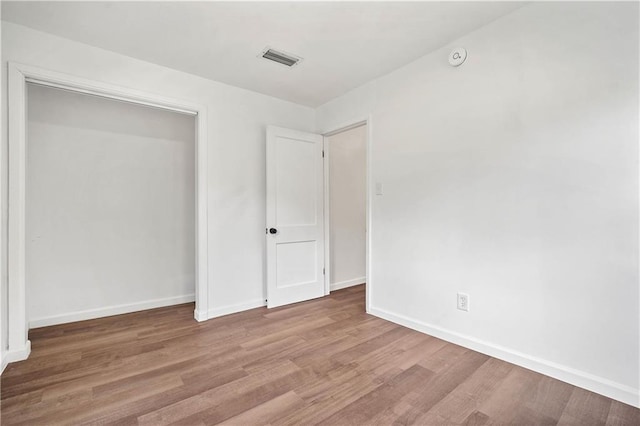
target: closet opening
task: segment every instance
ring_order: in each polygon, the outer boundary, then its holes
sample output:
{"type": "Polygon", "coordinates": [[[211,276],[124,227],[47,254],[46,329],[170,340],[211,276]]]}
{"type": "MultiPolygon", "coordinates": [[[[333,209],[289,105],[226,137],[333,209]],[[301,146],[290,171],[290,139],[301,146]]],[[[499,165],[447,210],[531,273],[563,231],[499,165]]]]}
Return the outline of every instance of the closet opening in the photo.
{"type": "Polygon", "coordinates": [[[194,115],[27,82],[25,174],[25,298],[28,329],[77,321],[195,301],[196,271],[196,120],[194,115]]]}

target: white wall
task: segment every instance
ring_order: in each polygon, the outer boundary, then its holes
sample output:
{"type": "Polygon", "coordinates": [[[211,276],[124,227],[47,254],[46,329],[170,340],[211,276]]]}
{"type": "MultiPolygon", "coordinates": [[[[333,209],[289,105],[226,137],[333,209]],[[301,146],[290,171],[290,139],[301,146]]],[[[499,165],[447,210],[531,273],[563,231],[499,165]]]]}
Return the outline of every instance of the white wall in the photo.
{"type": "Polygon", "coordinates": [[[375,182],[385,183],[383,196],[372,195],[371,313],[393,320],[639,406],[639,387],[638,174],[638,3],[534,3],[494,22],[398,70],[320,107],[317,111],[317,129],[323,132],[372,114],[372,162],[370,195],[375,182]],[[449,67],[446,56],[454,46],[463,46],[470,52],[466,63],[458,68],[449,67]],[[470,294],[470,313],[455,310],[457,291],[470,294]]]}
{"type": "Polygon", "coordinates": [[[189,302],[195,298],[195,121],[193,116],[28,84],[26,195],[26,294],[28,318],[31,328],[161,305],[189,302]]]}
{"type": "Polygon", "coordinates": [[[365,279],[366,219],[366,126],[361,126],[332,136],[328,138],[329,151],[330,221],[330,281],[332,290],[343,288],[363,283],[365,279]]]}
{"type": "MultiPolygon", "coordinates": [[[[2,84],[6,85],[6,61],[13,61],[163,96],[205,105],[208,111],[209,223],[209,314],[213,315],[263,305],[265,297],[264,271],[265,185],[265,128],[270,124],[307,131],[313,130],[315,113],[312,109],[191,75],[5,22],[2,22],[2,84]]],[[[6,253],[6,179],[2,179],[3,251],[6,253]]],[[[6,170],[7,154],[7,136],[5,130],[2,135],[2,170],[6,170]]],[[[6,96],[2,97],[2,124],[6,130],[6,96]]],[[[2,270],[3,288],[6,292],[6,270],[2,270]]]]}

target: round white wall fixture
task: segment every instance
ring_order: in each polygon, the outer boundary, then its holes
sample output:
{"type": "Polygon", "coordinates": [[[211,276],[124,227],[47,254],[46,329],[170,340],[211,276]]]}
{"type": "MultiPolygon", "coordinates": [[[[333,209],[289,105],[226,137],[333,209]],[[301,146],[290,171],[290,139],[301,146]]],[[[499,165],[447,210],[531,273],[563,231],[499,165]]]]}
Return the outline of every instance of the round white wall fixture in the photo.
{"type": "Polygon", "coordinates": [[[463,48],[455,48],[449,55],[449,61],[450,65],[456,67],[462,64],[466,60],[467,56],[467,51],[463,48]]]}

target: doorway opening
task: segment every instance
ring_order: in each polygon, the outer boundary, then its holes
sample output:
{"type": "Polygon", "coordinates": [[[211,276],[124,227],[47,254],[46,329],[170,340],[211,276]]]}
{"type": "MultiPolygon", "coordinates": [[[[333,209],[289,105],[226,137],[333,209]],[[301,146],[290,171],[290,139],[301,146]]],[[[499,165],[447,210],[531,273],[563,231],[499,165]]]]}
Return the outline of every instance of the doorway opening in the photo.
{"type": "Polygon", "coordinates": [[[9,62],[8,67],[8,170],[7,189],[8,201],[7,224],[7,290],[6,343],[3,364],[28,359],[32,345],[28,339],[28,326],[26,295],[26,220],[27,106],[27,84],[32,83],[96,96],[164,110],[189,114],[195,117],[195,247],[195,307],[194,316],[196,320],[203,321],[209,318],[208,271],[210,267],[208,253],[208,214],[207,187],[208,179],[207,148],[208,140],[207,133],[208,123],[206,106],[116,85],[102,81],[97,81],[27,65],[9,62]]]}
{"type": "Polygon", "coordinates": [[[26,215],[25,276],[28,325],[29,329],[96,318],[195,301],[195,119],[193,115],[150,107],[36,84],[27,83],[26,215]]]}
{"type": "Polygon", "coordinates": [[[326,256],[328,266],[329,292],[359,285],[367,285],[367,301],[369,290],[367,283],[368,235],[368,151],[368,122],[363,121],[325,135],[325,238],[328,249],[326,256]]]}
{"type": "Polygon", "coordinates": [[[369,118],[323,135],[268,125],[266,135],[266,225],[265,230],[267,307],[270,308],[326,296],[333,290],[366,284],[366,311],[370,309],[371,292],[370,255],[371,210],[369,192],[370,147],[371,141],[370,132],[371,120],[369,118]],[[332,167],[332,145],[335,145],[334,163],[332,167]]]}

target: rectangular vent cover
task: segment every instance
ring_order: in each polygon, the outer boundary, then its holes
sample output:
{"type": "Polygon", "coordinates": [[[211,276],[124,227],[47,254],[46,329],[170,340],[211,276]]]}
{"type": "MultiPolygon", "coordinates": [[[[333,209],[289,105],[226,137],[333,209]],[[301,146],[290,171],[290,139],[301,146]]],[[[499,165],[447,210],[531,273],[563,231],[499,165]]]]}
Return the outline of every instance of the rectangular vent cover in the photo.
{"type": "Polygon", "coordinates": [[[262,57],[269,60],[291,67],[297,64],[301,59],[301,58],[280,52],[270,48],[268,48],[262,53],[262,57]]]}

